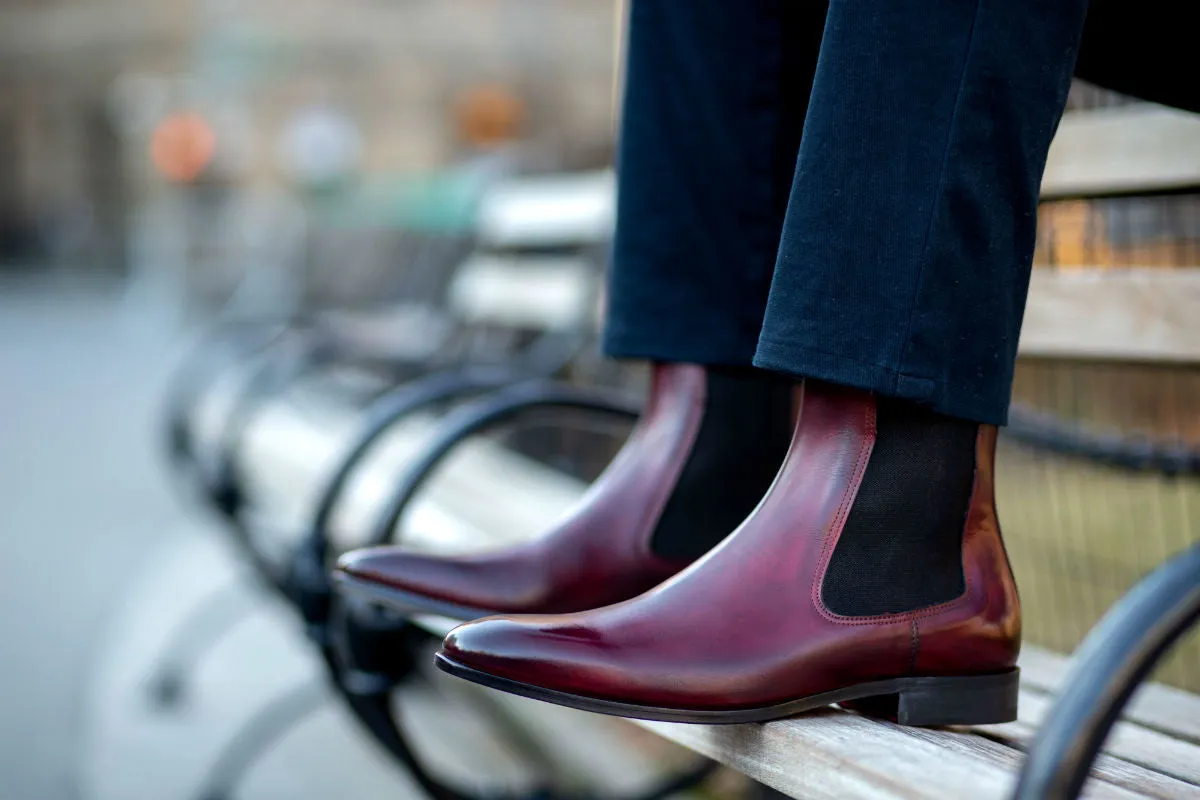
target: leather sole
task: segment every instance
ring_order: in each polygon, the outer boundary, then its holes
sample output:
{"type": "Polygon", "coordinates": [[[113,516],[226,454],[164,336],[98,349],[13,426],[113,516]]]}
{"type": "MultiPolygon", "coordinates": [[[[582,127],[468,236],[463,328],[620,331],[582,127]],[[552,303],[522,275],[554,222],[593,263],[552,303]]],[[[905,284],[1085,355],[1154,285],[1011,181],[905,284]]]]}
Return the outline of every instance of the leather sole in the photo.
{"type": "Polygon", "coordinates": [[[669,708],[619,702],[548,689],[497,676],[466,666],[438,652],[435,663],[439,669],[457,677],[512,694],[581,710],[635,719],[702,724],[734,724],[764,722],[788,717],[839,703],[867,715],[881,717],[912,726],[976,725],[1008,722],[1016,720],[1019,685],[1019,669],[1001,673],[975,676],[904,677],[865,683],[769,706],[723,710],[669,708]]]}
{"type": "Polygon", "coordinates": [[[334,572],[333,577],[334,583],[350,596],[378,603],[388,608],[407,615],[432,615],[463,622],[474,620],[499,613],[455,604],[362,579],[343,572],[334,572]]]}

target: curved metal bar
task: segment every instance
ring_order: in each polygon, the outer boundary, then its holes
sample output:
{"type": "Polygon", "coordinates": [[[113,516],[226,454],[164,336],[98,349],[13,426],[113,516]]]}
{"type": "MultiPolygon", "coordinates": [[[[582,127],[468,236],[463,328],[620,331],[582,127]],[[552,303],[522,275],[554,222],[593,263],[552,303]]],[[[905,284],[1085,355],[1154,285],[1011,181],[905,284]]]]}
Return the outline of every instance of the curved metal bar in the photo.
{"type": "Polygon", "coordinates": [[[294,567],[288,560],[286,552],[281,563],[273,561],[263,554],[254,541],[254,532],[263,533],[266,529],[253,526],[241,514],[225,520],[235,545],[242,553],[249,563],[251,573],[263,584],[290,601],[289,585],[294,567]]]}
{"type": "Polygon", "coordinates": [[[578,388],[557,383],[537,381],[512,386],[456,410],[446,417],[432,442],[408,470],[387,501],[370,536],[370,544],[384,544],[390,540],[393,530],[415,496],[431,476],[435,468],[466,438],[490,427],[514,418],[532,409],[553,408],[599,412],[632,421],[640,416],[640,405],[620,395],[578,388]]]}
{"type": "Polygon", "coordinates": [[[329,525],[338,500],[354,471],[375,443],[397,423],[410,415],[437,403],[463,396],[493,389],[518,380],[521,376],[506,368],[479,367],[446,370],[400,386],[374,401],[368,409],[357,436],[345,452],[333,474],[325,481],[309,527],[309,542],[319,560],[323,561],[329,551],[329,525]]]}
{"type": "Polygon", "coordinates": [[[230,800],[236,787],[249,770],[284,734],[321,707],[328,696],[324,682],[313,684],[307,683],[291,690],[272,701],[237,732],[218,756],[210,770],[202,790],[197,793],[198,800],[230,800]]]}
{"type": "MultiPolygon", "coordinates": [[[[205,488],[212,505],[225,517],[235,516],[244,500],[237,476],[237,458],[243,437],[254,417],[266,402],[287,386],[304,376],[347,357],[333,340],[311,336],[301,343],[302,350],[291,360],[268,359],[250,376],[224,421],[217,446],[216,464],[208,475],[205,488]]],[[[321,530],[326,527],[331,509],[347,478],[371,444],[397,419],[409,412],[464,393],[494,388],[532,376],[525,368],[494,366],[465,366],[457,368],[450,367],[433,374],[416,378],[395,391],[401,394],[412,393],[413,399],[396,398],[396,393],[386,395],[371,407],[367,426],[380,419],[381,430],[364,430],[363,450],[348,453],[342,466],[346,474],[341,476],[332,490],[323,492],[321,530]],[[402,406],[393,411],[391,406],[402,406]]]]}
{"type": "MultiPolygon", "coordinates": [[[[559,794],[547,789],[526,795],[489,793],[485,796],[466,794],[450,787],[428,773],[411,746],[393,711],[388,693],[355,694],[347,692],[345,696],[352,713],[375,739],[399,762],[432,800],[498,800],[527,800],[560,798],[568,800],[573,796],[559,794]]],[[[628,800],[663,800],[693,787],[709,777],[720,765],[707,759],[698,765],[677,775],[668,776],[645,791],[632,796],[628,800]]],[[[577,800],[584,800],[591,795],[580,795],[577,800]]]]}
{"type": "MultiPolygon", "coordinates": [[[[374,402],[367,412],[362,429],[323,491],[313,518],[308,539],[300,544],[283,570],[268,562],[254,545],[247,523],[239,513],[240,506],[231,507],[225,517],[238,545],[250,562],[256,575],[292,605],[306,622],[313,638],[319,642],[325,637],[320,627],[327,621],[331,588],[324,562],[328,546],[328,525],[338,497],[359,463],[373,444],[399,420],[432,404],[465,394],[491,389],[514,380],[516,376],[508,370],[500,368],[477,368],[442,372],[397,388],[374,402]]],[[[186,635],[186,652],[183,645],[172,645],[151,682],[152,695],[164,706],[176,705],[186,685],[184,664],[197,660],[210,641],[215,641],[220,632],[215,627],[212,633],[202,636],[186,635]]],[[[194,614],[198,619],[227,618],[219,602],[212,613],[207,607],[194,614]]]]}
{"type": "Polygon", "coordinates": [[[1007,426],[1002,429],[1002,435],[1025,445],[1130,470],[1159,472],[1170,476],[1187,475],[1200,473],[1200,449],[1188,443],[1097,431],[1057,415],[1039,411],[1015,402],[1011,407],[1007,426]]]}
{"type": "Polygon", "coordinates": [[[1129,698],[1175,641],[1200,619],[1200,543],[1176,556],[1141,581],[1104,615],[1076,652],[1062,691],[1031,747],[1013,800],[1073,800],[1078,796],[1096,756],[1129,698]]]}
{"type": "Polygon", "coordinates": [[[239,574],[234,582],[222,585],[190,610],[172,629],[166,642],[161,650],[153,672],[146,684],[147,693],[158,708],[166,710],[179,707],[188,696],[188,669],[196,664],[209,649],[236,628],[237,624],[251,618],[252,605],[248,587],[239,574]]]}
{"type": "Polygon", "coordinates": [[[185,619],[174,627],[147,683],[147,692],[156,705],[164,710],[179,706],[188,695],[190,672],[209,650],[250,616],[254,607],[246,604],[255,596],[251,593],[262,585],[289,602],[293,596],[289,589],[290,574],[264,558],[254,545],[242,519],[234,518],[227,522],[234,530],[234,542],[243,552],[251,567],[247,572],[239,572],[235,583],[220,588],[189,612],[185,619]],[[246,582],[245,577],[253,579],[253,583],[246,582]]]}
{"type": "MultiPolygon", "coordinates": [[[[432,800],[482,800],[481,796],[468,794],[448,786],[426,770],[410,741],[391,701],[391,692],[403,682],[420,676],[420,672],[409,668],[390,673],[361,671],[345,649],[360,627],[373,641],[374,648],[408,648],[406,658],[410,663],[416,655],[412,648],[431,635],[408,622],[400,622],[390,629],[376,620],[364,622],[358,615],[349,614],[338,617],[342,627],[341,637],[334,637],[342,651],[342,657],[328,646],[323,652],[331,677],[352,713],[380,745],[399,762],[432,800]]],[[[718,767],[717,763],[706,759],[692,768],[663,778],[644,790],[631,796],[628,800],[662,800],[694,786],[704,780],[718,767]]],[[[588,800],[590,795],[562,794],[547,786],[527,794],[491,793],[486,795],[487,800],[588,800]]]]}
{"type": "Polygon", "coordinates": [[[212,351],[231,336],[230,326],[235,336],[243,326],[258,335],[248,343],[238,347],[234,360],[251,356],[275,343],[287,329],[284,325],[238,322],[215,326],[203,335],[184,357],[170,379],[163,414],[165,420],[167,457],[171,464],[181,469],[194,462],[197,455],[194,451],[189,424],[191,415],[202,396],[219,378],[227,364],[222,363],[220,368],[212,368],[212,351]]]}
{"type": "Polygon", "coordinates": [[[391,685],[376,691],[356,691],[352,683],[343,679],[343,670],[333,653],[327,647],[323,652],[331,676],[340,695],[353,714],[376,741],[404,768],[408,775],[425,793],[432,800],[478,800],[470,795],[460,793],[439,780],[426,770],[397,723],[391,704],[390,695],[391,685]]]}
{"type": "Polygon", "coordinates": [[[223,420],[217,441],[214,463],[209,471],[201,474],[206,494],[218,512],[227,517],[237,515],[243,500],[237,478],[237,458],[245,432],[265,403],[300,377],[323,364],[328,356],[328,350],[322,340],[312,338],[300,330],[299,350],[290,358],[265,358],[250,375],[233,401],[230,409],[223,420]]]}
{"type": "Polygon", "coordinates": [[[297,611],[308,627],[310,637],[317,642],[325,641],[332,594],[332,588],[325,561],[329,547],[329,524],[338,498],[358,465],[374,443],[400,419],[423,408],[454,397],[494,388],[512,380],[514,376],[508,370],[479,368],[468,370],[442,372],[400,387],[376,401],[369,409],[362,429],[322,491],[309,531],[293,549],[282,569],[265,558],[257,549],[239,504],[228,510],[226,520],[237,542],[261,577],[297,611]]]}

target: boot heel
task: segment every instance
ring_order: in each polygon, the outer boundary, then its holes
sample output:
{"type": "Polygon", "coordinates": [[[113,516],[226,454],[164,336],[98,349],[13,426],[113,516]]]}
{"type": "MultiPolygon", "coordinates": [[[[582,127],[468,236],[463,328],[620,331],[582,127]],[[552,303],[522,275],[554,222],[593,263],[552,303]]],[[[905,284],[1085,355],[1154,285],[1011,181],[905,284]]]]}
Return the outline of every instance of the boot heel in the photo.
{"type": "Polygon", "coordinates": [[[906,679],[903,687],[895,694],[858,699],[841,705],[865,715],[886,718],[904,725],[918,726],[977,725],[1009,722],[1016,720],[1019,689],[1019,669],[993,675],[950,677],[922,677],[906,679]]]}

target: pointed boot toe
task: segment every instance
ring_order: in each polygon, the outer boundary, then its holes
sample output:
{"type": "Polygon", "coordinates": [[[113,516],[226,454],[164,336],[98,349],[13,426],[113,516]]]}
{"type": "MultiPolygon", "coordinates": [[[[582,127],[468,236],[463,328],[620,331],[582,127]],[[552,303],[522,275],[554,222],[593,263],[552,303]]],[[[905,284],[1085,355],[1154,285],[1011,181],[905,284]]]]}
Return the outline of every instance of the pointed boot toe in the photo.
{"type": "MultiPolygon", "coordinates": [[[[527,697],[604,713],[638,716],[636,707],[623,702],[631,697],[651,704],[661,698],[661,686],[670,683],[671,662],[612,659],[606,655],[614,647],[633,654],[648,643],[629,638],[622,622],[615,622],[629,602],[574,614],[495,616],[464,624],[450,632],[436,658],[439,669],[493,688],[527,697]],[[604,639],[608,630],[617,632],[611,639],[604,639]]],[[[643,651],[655,657],[652,647],[643,651]]]]}
{"type": "Polygon", "coordinates": [[[479,559],[439,557],[408,552],[392,547],[378,547],[355,551],[342,556],[336,565],[335,581],[344,589],[404,613],[438,615],[457,620],[470,620],[490,615],[492,605],[505,602],[506,598],[488,594],[489,583],[480,579],[480,572],[487,572],[490,565],[480,563],[479,559]]]}
{"type": "Polygon", "coordinates": [[[529,666],[535,664],[543,668],[552,666],[547,662],[539,660],[539,649],[536,644],[538,632],[509,617],[497,616],[482,620],[465,624],[450,632],[444,640],[439,658],[467,669],[488,673],[511,680],[521,682],[530,679],[529,666]]]}
{"type": "Polygon", "coordinates": [[[686,567],[693,559],[665,558],[652,551],[652,535],[695,440],[705,406],[706,373],[702,366],[682,364],[655,365],[646,410],[625,446],[580,502],[560,523],[537,541],[489,553],[449,557],[416,554],[396,546],[353,551],[342,558],[334,574],[342,590],[407,613],[427,613],[464,621],[494,614],[566,613],[618,602],[647,591],[686,567]]]}

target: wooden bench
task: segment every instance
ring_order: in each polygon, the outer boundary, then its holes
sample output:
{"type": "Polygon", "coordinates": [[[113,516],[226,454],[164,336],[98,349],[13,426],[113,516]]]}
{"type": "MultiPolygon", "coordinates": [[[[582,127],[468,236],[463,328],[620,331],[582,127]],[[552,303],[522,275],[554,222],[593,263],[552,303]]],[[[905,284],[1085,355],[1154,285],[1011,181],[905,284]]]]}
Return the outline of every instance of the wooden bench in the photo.
{"type": "MultiPolygon", "coordinates": [[[[797,798],[1005,798],[1011,790],[1024,748],[1029,744],[1063,677],[1065,658],[1028,645],[1023,652],[1020,719],[1013,723],[968,729],[934,730],[908,728],[833,709],[767,725],[701,726],[645,722],[634,723],[747,774],[752,778],[797,798]]],[[[483,438],[464,444],[449,466],[434,480],[405,523],[402,538],[410,546],[442,553],[513,543],[535,533],[573,502],[584,488],[578,483],[483,438]]],[[[1097,762],[1085,797],[1200,798],[1200,697],[1159,684],[1143,688],[1097,762]]],[[[253,490],[271,517],[301,517],[305,497],[319,485],[321,468],[336,459],[354,427],[352,413],[315,417],[282,403],[263,416],[247,440],[244,459],[253,466],[253,490]]],[[[369,527],[403,466],[427,437],[429,420],[415,420],[390,437],[364,467],[337,513],[335,528],[343,545],[350,545],[369,527]]],[[[429,618],[422,623],[439,633],[449,629],[449,621],[429,618]]]]}
{"type": "Polygon", "coordinates": [[[291,323],[230,319],[218,324],[190,353],[174,377],[167,401],[168,451],[175,468],[199,478],[203,492],[225,516],[236,515],[240,492],[236,484],[235,452],[242,429],[262,401],[295,380],[334,376],[333,386],[355,386],[360,394],[381,393],[376,412],[390,422],[417,408],[482,391],[516,380],[557,373],[569,363],[576,371],[595,351],[585,346],[594,334],[602,251],[612,222],[612,175],[606,171],[565,176],[509,179],[496,185],[481,198],[473,248],[460,263],[450,265],[443,301],[405,302],[357,311],[332,310],[291,323]],[[222,415],[222,433],[201,443],[187,431],[194,406],[210,400],[216,387],[217,411],[208,401],[208,413],[222,415]],[[417,397],[405,390],[423,379],[438,377],[417,397]]]}
{"type": "MultiPolygon", "coordinates": [[[[1062,683],[1066,658],[1028,645],[1023,653],[1020,719],[1011,724],[944,730],[907,728],[833,709],[770,724],[710,727],[657,723],[633,723],[797,798],[1004,798],[1011,792],[1022,756],[1062,683]]],[[[1200,363],[1200,316],[1191,312],[1200,296],[1200,269],[1147,272],[1079,269],[1035,272],[1020,351],[1026,355],[1200,363]]],[[[581,485],[484,438],[462,445],[452,464],[431,483],[403,527],[409,545],[444,552],[496,546],[535,534],[579,496],[581,485]]],[[[1052,153],[1044,193],[1049,198],[1172,190],[1200,186],[1200,122],[1194,117],[1143,106],[1076,114],[1066,121],[1052,153]],[[1129,145],[1130,131],[1152,130],[1158,147],[1152,155],[1129,145]]],[[[1144,686],[1104,746],[1083,796],[1100,798],[1200,798],[1200,697],[1161,684],[1144,686]]],[[[258,511],[273,519],[303,521],[322,480],[354,433],[357,409],[325,405],[303,409],[293,399],[273,404],[252,426],[240,455],[258,511]]],[[[391,433],[362,468],[337,509],[333,527],[341,547],[352,546],[370,526],[407,460],[426,442],[434,420],[415,417],[391,433]]],[[[533,280],[514,298],[527,307],[556,308],[556,290],[533,280]]],[[[481,286],[467,295],[485,305],[497,288],[483,264],[481,286]]],[[[431,631],[445,632],[446,620],[422,620],[431,631]]]]}

